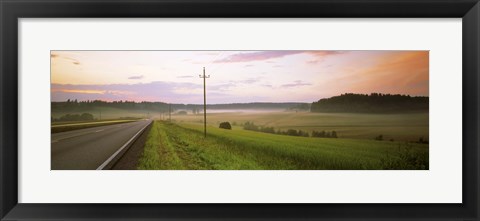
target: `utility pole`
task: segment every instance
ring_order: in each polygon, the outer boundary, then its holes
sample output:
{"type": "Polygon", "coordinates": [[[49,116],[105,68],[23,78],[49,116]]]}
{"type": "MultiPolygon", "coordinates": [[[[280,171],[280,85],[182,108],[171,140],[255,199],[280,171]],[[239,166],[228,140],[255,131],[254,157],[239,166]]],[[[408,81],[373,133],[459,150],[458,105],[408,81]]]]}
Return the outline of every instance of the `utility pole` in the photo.
{"type": "Polygon", "coordinates": [[[208,78],[211,76],[209,75],[205,75],[205,67],[203,67],[203,75],[199,75],[201,79],[202,78],[203,78],[203,82],[204,96],[204,136],[206,139],[206,78],[208,78]]]}

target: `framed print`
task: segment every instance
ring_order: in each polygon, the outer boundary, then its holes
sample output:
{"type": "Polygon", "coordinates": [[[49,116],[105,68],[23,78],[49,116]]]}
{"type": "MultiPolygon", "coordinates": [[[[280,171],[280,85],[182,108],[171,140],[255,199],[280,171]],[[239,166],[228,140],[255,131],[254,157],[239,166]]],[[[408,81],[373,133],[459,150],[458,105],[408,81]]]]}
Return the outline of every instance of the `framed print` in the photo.
{"type": "Polygon", "coordinates": [[[87,170],[110,169],[137,170],[429,170],[429,59],[429,51],[336,51],[324,50],[208,51],[55,51],[51,55],[51,170],[87,170]],[[203,83],[189,73],[195,73],[201,61],[208,61],[199,76],[203,83]],[[344,91],[365,91],[371,94],[348,93],[344,91]],[[144,74],[131,75],[129,68],[144,74]],[[407,78],[414,78],[401,84],[396,82],[407,78]],[[337,73],[348,73],[340,76],[331,76],[337,73]]]}
{"type": "Polygon", "coordinates": [[[478,114],[478,52],[479,1],[320,1],[264,1],[252,2],[222,1],[93,1],[83,0],[39,1],[2,1],[1,112],[1,220],[56,219],[195,219],[248,220],[277,219],[356,220],[362,219],[423,220],[429,219],[478,220],[478,114]]]}

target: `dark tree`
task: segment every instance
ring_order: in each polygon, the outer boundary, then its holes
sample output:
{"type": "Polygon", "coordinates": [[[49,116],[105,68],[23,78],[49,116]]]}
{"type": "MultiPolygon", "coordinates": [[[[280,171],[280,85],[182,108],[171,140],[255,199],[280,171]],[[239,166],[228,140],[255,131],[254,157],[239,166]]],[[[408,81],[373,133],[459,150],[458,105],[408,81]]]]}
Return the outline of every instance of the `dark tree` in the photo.
{"type": "Polygon", "coordinates": [[[292,136],[298,136],[298,134],[297,130],[293,129],[288,129],[287,131],[287,135],[292,136]]]}
{"type": "Polygon", "coordinates": [[[374,138],[376,139],[374,140],[383,141],[383,135],[380,135],[374,138]]]}
{"type": "Polygon", "coordinates": [[[332,131],[331,136],[333,138],[338,138],[337,135],[336,131],[332,131]]]}

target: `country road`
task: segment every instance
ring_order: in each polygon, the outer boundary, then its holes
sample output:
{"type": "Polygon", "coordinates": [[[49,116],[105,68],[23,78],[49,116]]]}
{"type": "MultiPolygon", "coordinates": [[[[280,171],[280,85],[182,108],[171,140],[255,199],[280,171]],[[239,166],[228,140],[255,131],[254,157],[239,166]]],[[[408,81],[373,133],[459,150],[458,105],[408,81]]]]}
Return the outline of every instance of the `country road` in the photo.
{"type": "Polygon", "coordinates": [[[152,120],[142,120],[134,122],[96,127],[71,131],[51,134],[51,170],[94,170],[98,168],[112,156],[116,152],[141,130],[149,124],[152,120]]]}

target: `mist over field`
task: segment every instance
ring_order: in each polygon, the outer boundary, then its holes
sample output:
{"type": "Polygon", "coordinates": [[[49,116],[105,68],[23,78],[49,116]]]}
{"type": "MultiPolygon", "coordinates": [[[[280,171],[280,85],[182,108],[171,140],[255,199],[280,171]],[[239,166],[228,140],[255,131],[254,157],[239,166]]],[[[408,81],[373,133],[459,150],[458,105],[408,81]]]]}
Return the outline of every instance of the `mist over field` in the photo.
{"type": "MultiPolygon", "coordinates": [[[[428,100],[423,97],[401,98],[401,102],[388,102],[383,100],[382,108],[375,104],[368,106],[364,100],[362,108],[369,111],[359,112],[357,104],[351,100],[347,103],[342,102],[334,103],[327,99],[329,103],[325,107],[320,105],[324,100],[312,104],[306,103],[247,103],[225,104],[211,104],[207,106],[207,124],[215,128],[222,122],[228,122],[234,126],[241,126],[248,122],[253,124],[260,128],[267,127],[282,131],[295,130],[307,133],[326,131],[335,131],[339,138],[373,139],[381,135],[385,140],[408,141],[416,141],[422,138],[428,141],[428,100]],[[392,111],[389,107],[395,107],[398,111],[392,111]],[[327,111],[316,110],[323,107],[327,111]],[[336,112],[329,107],[336,107],[336,112]]],[[[203,124],[203,105],[154,103],[148,102],[104,102],[100,101],[86,102],[72,101],[68,102],[52,102],[52,120],[56,122],[61,121],[62,116],[86,113],[92,114],[93,119],[148,118],[195,124],[203,124]]],[[[396,99],[398,96],[390,96],[396,99]]]]}

